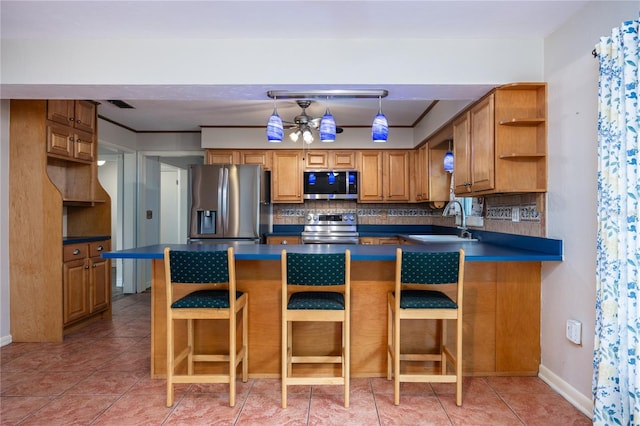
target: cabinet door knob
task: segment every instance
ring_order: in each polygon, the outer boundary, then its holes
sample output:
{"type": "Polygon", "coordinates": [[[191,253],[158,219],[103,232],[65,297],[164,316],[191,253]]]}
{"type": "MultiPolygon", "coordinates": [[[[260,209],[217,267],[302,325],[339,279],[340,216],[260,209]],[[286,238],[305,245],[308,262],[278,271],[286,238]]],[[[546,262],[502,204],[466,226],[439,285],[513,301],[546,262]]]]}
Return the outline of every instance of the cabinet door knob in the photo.
{"type": "Polygon", "coordinates": [[[79,124],[83,123],[81,121],[81,120],[78,119],[76,122],[79,124]]]}
{"type": "Polygon", "coordinates": [[[85,265],[85,269],[89,269],[89,265],[85,265]]]}
{"type": "Polygon", "coordinates": [[[95,263],[91,266],[94,268],[98,267],[97,266],[95,263]]]}
{"type": "Polygon", "coordinates": [[[73,122],[74,120],[74,118],[73,117],[69,117],[69,121],[73,122]]]}
{"type": "Polygon", "coordinates": [[[74,141],[73,136],[69,136],[69,141],[73,142],[74,141]]]}
{"type": "Polygon", "coordinates": [[[283,245],[287,245],[288,244],[286,240],[284,240],[280,243],[283,245]]]}
{"type": "Polygon", "coordinates": [[[100,244],[97,248],[97,251],[103,251],[104,247],[101,245],[100,244]]]}
{"type": "Polygon", "coordinates": [[[80,249],[74,249],[73,254],[76,255],[80,254],[80,249]]]}

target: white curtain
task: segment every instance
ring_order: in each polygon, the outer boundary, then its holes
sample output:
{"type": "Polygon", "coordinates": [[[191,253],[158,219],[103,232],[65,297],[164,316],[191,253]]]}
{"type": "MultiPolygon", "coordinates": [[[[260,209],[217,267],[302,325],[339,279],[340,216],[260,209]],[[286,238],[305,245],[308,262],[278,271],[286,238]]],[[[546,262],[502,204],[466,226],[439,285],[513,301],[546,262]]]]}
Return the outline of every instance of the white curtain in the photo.
{"type": "Polygon", "coordinates": [[[640,253],[638,237],[640,186],[638,171],[639,156],[638,145],[640,126],[638,98],[639,69],[638,20],[624,22],[619,28],[614,28],[610,37],[602,37],[596,48],[600,64],[598,130],[598,196],[597,217],[598,223],[596,279],[596,312],[593,385],[594,405],[594,425],[640,425],[640,306],[638,302],[640,253]]]}

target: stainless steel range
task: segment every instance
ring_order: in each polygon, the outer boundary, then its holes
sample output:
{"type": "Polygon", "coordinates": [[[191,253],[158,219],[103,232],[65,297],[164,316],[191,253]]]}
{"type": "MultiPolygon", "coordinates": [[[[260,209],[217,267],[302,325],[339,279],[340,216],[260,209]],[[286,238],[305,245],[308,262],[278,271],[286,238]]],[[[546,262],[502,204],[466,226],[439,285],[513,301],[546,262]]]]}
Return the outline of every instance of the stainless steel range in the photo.
{"type": "Polygon", "coordinates": [[[304,229],[301,235],[301,240],[303,244],[358,244],[357,217],[355,213],[345,213],[341,214],[309,214],[306,216],[304,229]]]}

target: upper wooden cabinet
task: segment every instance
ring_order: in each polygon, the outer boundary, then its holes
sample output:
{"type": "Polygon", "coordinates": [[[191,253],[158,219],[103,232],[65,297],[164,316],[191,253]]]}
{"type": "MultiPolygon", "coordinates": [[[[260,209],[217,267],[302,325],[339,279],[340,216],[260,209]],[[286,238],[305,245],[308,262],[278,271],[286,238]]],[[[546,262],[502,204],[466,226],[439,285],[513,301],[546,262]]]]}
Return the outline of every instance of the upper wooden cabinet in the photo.
{"type": "Polygon", "coordinates": [[[244,150],[240,152],[240,164],[244,164],[261,165],[263,168],[263,170],[272,170],[272,152],[264,150],[244,150]]]}
{"type": "Polygon", "coordinates": [[[356,155],[355,151],[327,150],[310,150],[305,153],[304,158],[305,170],[356,170],[356,155]]]}
{"type": "Polygon", "coordinates": [[[56,100],[50,100],[46,101],[47,119],[47,152],[50,156],[72,161],[92,163],[97,155],[95,148],[96,112],[95,103],[88,101],[56,100]]]}
{"type": "Polygon", "coordinates": [[[448,151],[453,149],[453,127],[450,123],[428,140],[428,178],[425,180],[428,185],[428,196],[427,201],[434,202],[448,201],[450,197],[450,189],[452,173],[444,170],[444,159],[445,155],[448,151]]]}
{"type": "Polygon", "coordinates": [[[272,202],[277,203],[303,203],[303,167],[302,152],[298,150],[273,150],[272,186],[271,195],[272,193],[272,202]]]}
{"type": "Polygon", "coordinates": [[[412,190],[411,195],[411,201],[420,202],[427,201],[429,198],[429,156],[428,145],[424,144],[417,149],[413,154],[413,158],[414,170],[411,174],[412,178],[410,182],[412,190]]]}
{"type": "Polygon", "coordinates": [[[96,129],[96,106],[94,102],[83,100],[47,100],[47,119],[61,124],[69,126],[84,132],[95,133],[96,129]]]}
{"type": "Polygon", "coordinates": [[[545,192],[547,188],[547,99],[545,83],[518,83],[497,88],[457,118],[453,124],[455,164],[454,169],[455,193],[460,196],[481,195],[495,193],[545,192]]]}
{"type": "Polygon", "coordinates": [[[206,151],[205,164],[239,164],[239,151],[229,150],[210,150],[210,149],[206,151]]]}
{"type": "Polygon", "coordinates": [[[372,150],[358,152],[358,169],[360,173],[360,179],[359,202],[408,202],[410,198],[409,178],[411,151],[407,150],[386,150],[382,151],[372,150]]]}
{"type": "Polygon", "coordinates": [[[242,164],[261,165],[264,170],[271,170],[272,164],[272,152],[267,150],[228,150],[206,149],[205,164],[242,164]]]}

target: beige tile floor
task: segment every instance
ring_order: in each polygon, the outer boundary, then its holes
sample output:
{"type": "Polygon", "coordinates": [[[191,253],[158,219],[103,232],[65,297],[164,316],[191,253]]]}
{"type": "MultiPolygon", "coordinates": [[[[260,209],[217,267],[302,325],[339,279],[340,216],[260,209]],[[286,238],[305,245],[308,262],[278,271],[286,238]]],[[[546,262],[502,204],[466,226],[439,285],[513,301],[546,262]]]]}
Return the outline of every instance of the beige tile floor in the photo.
{"type": "Polygon", "coordinates": [[[229,408],[225,385],[180,385],[176,387],[176,399],[173,408],[165,408],[165,381],[149,379],[150,315],[150,294],[124,296],[115,300],[113,320],[95,323],[66,337],[63,343],[13,343],[1,348],[0,424],[8,425],[284,425],[589,425],[591,421],[539,379],[528,377],[488,377],[466,378],[464,384],[464,402],[462,407],[455,407],[453,385],[402,384],[401,406],[393,406],[393,385],[384,378],[352,379],[349,410],[343,407],[342,387],[300,386],[289,390],[288,409],[282,409],[280,403],[280,385],[278,379],[252,379],[247,383],[239,383],[236,407],[229,408]]]}

